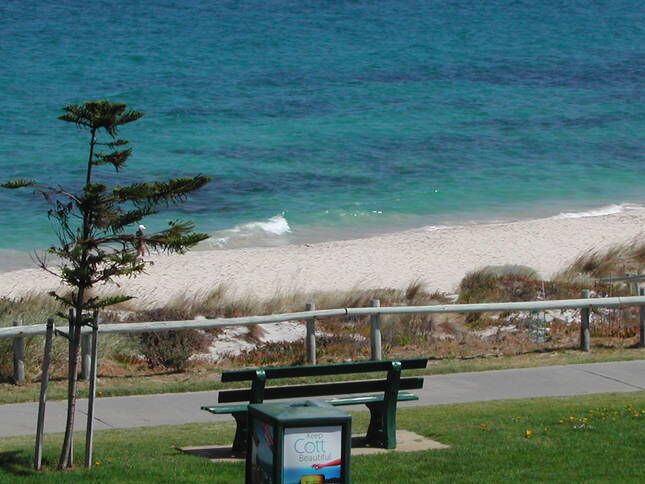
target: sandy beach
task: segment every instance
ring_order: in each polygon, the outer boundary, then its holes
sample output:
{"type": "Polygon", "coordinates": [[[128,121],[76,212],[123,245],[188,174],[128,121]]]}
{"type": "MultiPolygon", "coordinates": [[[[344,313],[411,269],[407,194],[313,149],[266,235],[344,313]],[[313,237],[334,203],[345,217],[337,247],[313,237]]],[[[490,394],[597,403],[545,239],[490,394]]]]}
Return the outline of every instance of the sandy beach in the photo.
{"type": "MultiPolygon", "coordinates": [[[[385,287],[403,288],[416,279],[426,282],[428,289],[453,292],[461,279],[468,271],[485,265],[520,264],[532,267],[545,277],[552,275],[582,252],[591,249],[600,249],[645,235],[645,209],[635,209],[616,214],[579,217],[563,216],[507,223],[458,226],[440,229],[425,228],[361,239],[279,247],[223,250],[197,250],[184,255],[150,257],[153,263],[147,273],[136,278],[119,281],[120,288],[113,286],[104,289],[111,291],[119,290],[138,297],[138,304],[149,306],[161,305],[176,296],[206,293],[221,284],[228,288],[231,296],[267,298],[278,293],[307,292],[385,287]]],[[[26,269],[0,274],[0,296],[16,298],[32,293],[42,293],[59,287],[55,278],[38,269],[26,269]]]]}

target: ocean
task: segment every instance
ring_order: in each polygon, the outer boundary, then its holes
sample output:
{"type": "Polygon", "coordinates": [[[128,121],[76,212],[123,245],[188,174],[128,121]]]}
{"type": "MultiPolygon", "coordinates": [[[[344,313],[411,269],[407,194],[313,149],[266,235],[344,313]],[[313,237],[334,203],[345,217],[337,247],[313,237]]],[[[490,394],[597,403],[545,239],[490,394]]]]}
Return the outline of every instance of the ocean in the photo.
{"type": "MultiPolygon", "coordinates": [[[[129,166],[119,175],[102,168],[98,178],[114,184],[202,173],[213,177],[211,184],[188,201],[145,222],[151,230],[162,228],[171,218],[192,219],[199,230],[214,234],[205,246],[214,248],[279,244],[348,238],[416,227],[512,220],[551,216],[581,216],[626,210],[645,204],[645,4],[641,1],[394,1],[277,1],[216,2],[203,0],[55,1],[4,0],[0,5],[0,103],[4,112],[0,126],[0,178],[27,177],[76,189],[82,185],[88,134],[56,119],[63,105],[101,98],[122,101],[147,115],[120,132],[135,147],[129,166]]],[[[44,200],[33,193],[0,190],[0,268],[28,265],[28,251],[55,243],[44,200]]]]}

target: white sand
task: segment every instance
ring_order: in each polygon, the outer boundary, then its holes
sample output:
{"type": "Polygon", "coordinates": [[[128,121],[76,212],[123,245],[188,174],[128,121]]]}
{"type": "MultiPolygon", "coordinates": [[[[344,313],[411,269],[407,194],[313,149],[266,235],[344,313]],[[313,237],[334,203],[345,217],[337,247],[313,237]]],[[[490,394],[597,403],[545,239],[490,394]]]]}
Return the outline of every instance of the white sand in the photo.
{"type": "MultiPolygon", "coordinates": [[[[429,289],[453,292],[466,272],[485,265],[520,264],[532,267],[546,277],[559,270],[583,251],[603,248],[645,235],[645,210],[637,209],[615,214],[573,218],[550,218],[509,223],[460,226],[437,230],[421,229],[362,239],[266,248],[196,251],[180,256],[155,256],[147,275],[120,281],[122,291],[138,297],[140,304],[161,305],[175,295],[204,293],[222,283],[234,295],[250,295],[266,298],[278,293],[389,287],[403,288],[416,279],[425,282],[429,289]]],[[[37,268],[0,274],[0,296],[18,298],[30,292],[40,293],[58,288],[57,280],[37,268]]]]}

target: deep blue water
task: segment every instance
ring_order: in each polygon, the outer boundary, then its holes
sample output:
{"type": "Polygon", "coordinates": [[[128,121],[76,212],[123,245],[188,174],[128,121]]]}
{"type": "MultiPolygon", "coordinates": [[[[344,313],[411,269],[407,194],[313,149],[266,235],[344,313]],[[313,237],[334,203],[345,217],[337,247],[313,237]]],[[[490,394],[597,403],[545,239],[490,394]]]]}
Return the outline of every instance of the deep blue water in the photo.
{"type": "MultiPolygon", "coordinates": [[[[616,204],[645,202],[645,3],[641,1],[356,1],[146,1],[3,1],[0,5],[0,178],[27,177],[74,187],[82,184],[87,134],[55,119],[64,104],[99,98],[123,101],[147,114],[141,121],[123,128],[122,135],[133,142],[135,152],[119,183],[203,172],[215,180],[186,205],[148,222],[155,229],[177,215],[193,219],[199,227],[229,241],[247,234],[252,243],[342,237],[412,226],[533,217],[616,204]],[[274,217],[267,225],[240,226],[274,217]],[[287,222],[292,232],[279,237],[269,232],[283,232],[287,222]]],[[[0,191],[0,248],[21,250],[49,245],[54,241],[44,202],[34,194],[0,191]]],[[[100,176],[114,182],[114,174],[105,168],[100,176]]]]}

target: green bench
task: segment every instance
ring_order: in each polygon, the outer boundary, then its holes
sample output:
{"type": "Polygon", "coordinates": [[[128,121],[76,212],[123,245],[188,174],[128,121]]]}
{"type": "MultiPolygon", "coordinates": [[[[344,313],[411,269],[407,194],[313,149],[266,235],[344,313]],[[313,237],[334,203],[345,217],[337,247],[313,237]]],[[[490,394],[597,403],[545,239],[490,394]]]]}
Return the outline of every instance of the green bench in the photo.
{"type": "Polygon", "coordinates": [[[218,398],[219,405],[200,407],[204,410],[214,414],[231,414],[235,419],[237,426],[232,449],[236,453],[242,454],[246,451],[247,428],[247,408],[249,403],[262,403],[268,400],[336,396],[324,401],[335,406],[366,405],[370,411],[370,421],[366,438],[367,445],[391,449],[396,447],[396,412],[397,402],[418,400],[417,396],[404,390],[420,389],[423,385],[423,377],[401,377],[401,371],[408,369],[424,369],[427,364],[427,357],[395,361],[366,361],[336,364],[272,367],[224,371],[221,378],[222,382],[251,381],[251,387],[247,389],[220,390],[218,398]],[[267,381],[287,378],[310,377],[366,373],[386,372],[386,378],[283,386],[266,386],[267,381]]]}

